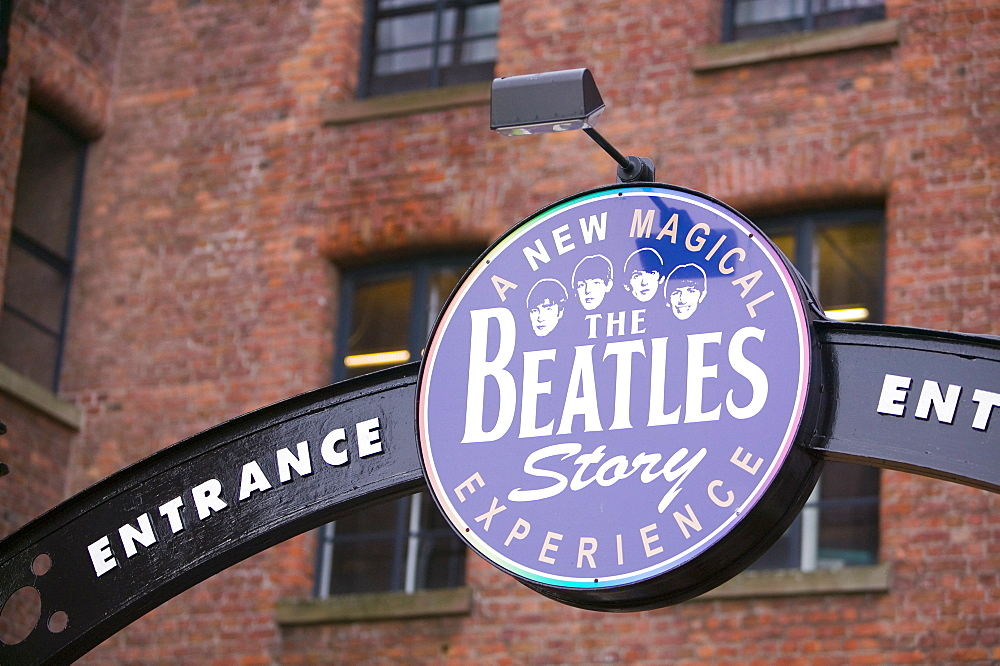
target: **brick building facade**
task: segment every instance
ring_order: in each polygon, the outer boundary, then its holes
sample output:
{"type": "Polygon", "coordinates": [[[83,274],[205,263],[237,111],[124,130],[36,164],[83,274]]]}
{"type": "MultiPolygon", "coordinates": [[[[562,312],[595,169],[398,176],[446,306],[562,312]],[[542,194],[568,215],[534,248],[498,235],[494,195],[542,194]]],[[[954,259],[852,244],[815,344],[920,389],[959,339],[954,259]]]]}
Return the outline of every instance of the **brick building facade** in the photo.
{"type": "MultiPolygon", "coordinates": [[[[615,164],[579,132],[514,139],[489,132],[489,80],[361,97],[366,26],[374,19],[364,0],[285,0],[263,3],[228,0],[13,0],[0,93],[0,274],[9,272],[22,141],[30,112],[43,115],[86,144],[58,379],[51,387],[6,363],[0,367],[0,459],[11,471],[0,479],[0,537],[71,495],[136,460],[219,422],[331,381],[346,353],[344,285],[381,265],[478,253],[516,221],[571,193],[613,182],[615,164]]],[[[1000,327],[1000,7],[987,0],[885,0],[884,16],[849,27],[723,42],[725,2],[501,2],[495,40],[495,76],[584,67],[593,70],[608,106],[600,130],[624,151],[653,158],[658,179],[712,194],[754,219],[851,209],[882,211],[884,279],[878,306],[886,323],[999,335],[1000,327]]],[[[336,595],[317,600],[318,534],[306,533],[237,564],[153,611],[90,653],[82,663],[695,663],[939,663],[1000,661],[1000,498],[994,494],[897,472],[881,472],[876,564],[838,569],[754,571],[716,593],[671,608],[634,614],[601,614],[560,606],[526,589],[469,553],[459,594],[415,617],[394,617],[422,590],[345,598],[372,616],[347,616],[336,595]]]]}

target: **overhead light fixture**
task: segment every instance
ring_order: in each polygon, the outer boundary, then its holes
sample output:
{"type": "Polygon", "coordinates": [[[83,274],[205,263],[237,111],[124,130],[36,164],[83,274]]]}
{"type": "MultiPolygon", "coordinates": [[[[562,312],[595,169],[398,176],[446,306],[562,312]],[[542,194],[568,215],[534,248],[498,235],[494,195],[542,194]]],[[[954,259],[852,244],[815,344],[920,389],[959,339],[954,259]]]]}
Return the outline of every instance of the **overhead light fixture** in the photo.
{"type": "Polygon", "coordinates": [[[593,127],[606,108],[593,76],[587,68],[498,78],[493,81],[491,92],[491,129],[507,136],[517,136],[576,130],[583,130],[619,164],[617,172],[618,182],[626,183],[655,180],[655,170],[651,159],[623,155],[593,127]]]}

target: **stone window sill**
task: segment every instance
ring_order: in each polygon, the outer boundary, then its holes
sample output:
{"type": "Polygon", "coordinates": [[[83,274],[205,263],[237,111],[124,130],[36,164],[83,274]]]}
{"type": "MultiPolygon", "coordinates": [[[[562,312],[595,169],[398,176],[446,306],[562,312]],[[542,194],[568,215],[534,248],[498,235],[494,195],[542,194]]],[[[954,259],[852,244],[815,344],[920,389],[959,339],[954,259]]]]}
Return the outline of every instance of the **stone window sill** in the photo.
{"type": "Polygon", "coordinates": [[[852,593],[889,592],[892,569],[888,562],[871,566],[846,567],[834,570],[819,570],[808,572],[794,570],[750,571],[742,573],[719,587],[696,598],[691,602],[722,600],[828,594],[848,594],[852,593]]]}
{"type": "MultiPolygon", "coordinates": [[[[425,590],[410,594],[396,592],[342,595],[323,600],[288,600],[279,602],[276,612],[277,624],[284,626],[299,626],[316,624],[394,620],[469,615],[472,609],[473,597],[471,587],[425,590]]],[[[884,593],[890,590],[891,566],[887,562],[876,565],[807,572],[789,570],[744,572],[721,586],[687,602],[692,603],[708,601],[832,594],[884,593]]]]}
{"type": "Polygon", "coordinates": [[[411,594],[399,592],[339,595],[327,599],[289,600],[279,602],[276,611],[276,621],[283,626],[297,626],[324,623],[335,623],[411,619],[467,615],[471,613],[473,595],[470,587],[420,590],[411,594]]]}
{"type": "Polygon", "coordinates": [[[83,424],[83,415],[80,409],[73,404],[62,399],[41,385],[13,370],[5,365],[0,364],[0,391],[33,408],[60,423],[76,431],[82,430],[83,424]]]}
{"type": "Polygon", "coordinates": [[[857,26],[786,35],[769,38],[709,45],[697,49],[692,56],[692,70],[697,73],[705,73],[717,70],[792,58],[796,58],[870,47],[895,45],[899,42],[900,22],[894,19],[862,23],[857,26]]]}
{"type": "Polygon", "coordinates": [[[325,108],[323,125],[328,126],[337,126],[414,114],[431,112],[466,106],[488,105],[490,101],[491,82],[478,82],[478,83],[381,96],[333,103],[325,108]]]}

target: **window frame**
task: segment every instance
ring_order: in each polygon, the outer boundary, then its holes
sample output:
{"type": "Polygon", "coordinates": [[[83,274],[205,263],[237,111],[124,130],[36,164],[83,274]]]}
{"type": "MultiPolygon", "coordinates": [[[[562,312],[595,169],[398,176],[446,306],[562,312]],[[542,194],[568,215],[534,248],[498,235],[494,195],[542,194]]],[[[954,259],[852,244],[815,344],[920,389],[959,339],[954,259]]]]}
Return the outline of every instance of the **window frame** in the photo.
{"type": "MultiPolygon", "coordinates": [[[[432,277],[437,270],[453,270],[465,275],[477,257],[465,253],[427,256],[388,264],[365,267],[344,273],[341,278],[336,339],[337,351],[332,372],[335,382],[347,378],[347,368],[343,362],[347,354],[355,299],[359,286],[408,276],[412,278],[410,301],[410,314],[407,343],[412,360],[419,359],[430,332],[446,302],[447,296],[438,305],[431,302],[432,277]]],[[[452,536],[460,547],[464,558],[465,546],[451,528],[421,528],[422,513],[428,509],[438,510],[427,492],[422,491],[396,500],[395,524],[383,533],[391,544],[393,569],[390,575],[390,590],[374,590],[374,594],[396,592],[410,594],[427,589],[420,584],[418,566],[420,539],[452,536]]],[[[331,592],[335,570],[336,522],[331,522],[319,528],[314,593],[316,599],[327,599],[341,594],[331,592]]],[[[464,565],[457,581],[453,587],[460,587],[464,580],[464,565]]]]}
{"type": "MultiPolygon", "coordinates": [[[[55,356],[50,381],[44,383],[37,378],[31,378],[54,393],[59,392],[73,280],[80,213],[82,205],[84,180],[89,144],[58,119],[29,104],[26,111],[22,141],[22,151],[15,182],[14,197],[14,208],[7,252],[8,258],[12,249],[17,248],[56,273],[65,280],[57,330],[10,304],[6,288],[0,306],[0,327],[2,327],[4,318],[12,315],[40,333],[55,340],[55,356]],[[62,256],[32,237],[22,226],[18,229],[17,205],[18,193],[24,155],[24,145],[28,130],[29,114],[33,114],[57,127],[77,144],[78,150],[73,171],[69,209],[67,213],[65,255],[62,256]]],[[[5,269],[10,270],[9,259],[5,269]]],[[[4,278],[6,286],[8,277],[5,273],[4,278]]]]}
{"type": "MultiPolygon", "coordinates": [[[[791,16],[785,19],[746,24],[750,26],[763,26],[785,22],[790,23],[788,28],[769,31],[764,35],[743,37],[737,35],[738,27],[735,22],[737,7],[740,0],[723,0],[722,25],[722,42],[726,43],[740,41],[813,31],[817,29],[817,18],[832,15],[835,11],[824,11],[818,8],[814,11],[814,6],[821,1],[825,4],[826,0],[804,0],[805,13],[800,17],[791,16]]],[[[877,5],[847,8],[860,10],[873,9],[873,15],[869,18],[861,18],[844,25],[857,25],[886,18],[885,3],[877,5]]],[[[842,26],[828,26],[832,27],[844,27],[842,26]]]]}
{"type": "MultiPolygon", "coordinates": [[[[876,320],[884,313],[885,275],[885,211],[880,206],[798,213],[758,218],[755,223],[767,236],[790,235],[794,240],[794,257],[787,257],[811,288],[818,294],[820,285],[819,264],[816,253],[819,231],[826,227],[847,227],[855,225],[877,223],[880,227],[882,246],[882,265],[878,268],[883,281],[877,291],[876,320]]],[[[821,495],[826,471],[824,470],[801,512],[785,533],[791,536],[793,553],[789,567],[751,566],[755,571],[778,570],[782,568],[807,572],[823,569],[819,556],[822,510],[847,506],[881,505],[881,479],[879,474],[878,495],[822,499],[821,495]]],[[[879,537],[880,525],[876,522],[875,535],[879,537]]],[[[879,546],[876,545],[875,554],[877,564],[879,546]]],[[[860,566],[847,563],[846,567],[860,566]]]]}
{"type": "Polygon", "coordinates": [[[469,81],[456,81],[455,84],[491,79],[496,61],[463,64],[455,55],[467,41],[486,39],[498,39],[499,27],[491,33],[476,34],[470,38],[463,29],[466,11],[472,8],[493,4],[499,5],[499,0],[428,0],[407,6],[387,9],[379,9],[379,0],[365,0],[363,30],[360,54],[360,67],[357,91],[357,97],[364,98],[388,94],[440,88],[448,84],[444,79],[448,70],[459,70],[464,67],[471,71],[489,69],[489,75],[472,77],[469,81]],[[378,50],[377,33],[380,21],[428,12],[432,12],[434,29],[427,42],[384,50],[378,50]],[[419,48],[430,48],[432,52],[430,68],[395,74],[383,75],[376,74],[376,63],[379,56],[419,48]],[[441,38],[442,18],[445,10],[455,9],[458,13],[456,35],[450,39],[441,38]],[[428,76],[424,85],[397,85],[390,82],[392,76],[404,81],[410,77],[416,79],[422,76],[428,76]],[[439,55],[442,49],[451,49],[453,53],[450,64],[442,65],[439,55]]]}

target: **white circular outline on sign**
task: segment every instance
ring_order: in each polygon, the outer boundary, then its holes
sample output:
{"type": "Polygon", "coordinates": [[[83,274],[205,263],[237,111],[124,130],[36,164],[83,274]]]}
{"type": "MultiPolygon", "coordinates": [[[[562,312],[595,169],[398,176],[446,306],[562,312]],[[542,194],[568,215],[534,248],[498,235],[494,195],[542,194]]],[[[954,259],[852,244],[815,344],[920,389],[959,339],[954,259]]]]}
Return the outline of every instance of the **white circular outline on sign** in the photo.
{"type": "Polygon", "coordinates": [[[708,204],[696,193],[672,188],[639,186],[579,194],[528,218],[510,230],[473,266],[452,295],[439,318],[426,351],[418,388],[418,443],[429,488],[447,520],[477,553],[505,571],[540,584],[557,587],[599,589],[648,580],[654,575],[673,569],[675,564],[696,551],[708,550],[717,540],[717,536],[747,514],[765,493],[787,457],[803,418],[810,375],[811,354],[808,323],[801,298],[789,271],[773,246],[760,240],[762,235],[747,228],[744,221],[728,214],[721,203],[708,204]],[[766,473],[744,502],[714,530],[683,551],[644,568],[603,578],[556,576],[524,565],[502,554],[473,531],[455,507],[437,474],[428,428],[427,401],[424,396],[431,379],[443,332],[458,309],[472,285],[476,283],[495,257],[533,228],[576,207],[605,199],[630,196],[659,197],[681,201],[700,207],[724,220],[743,233],[761,250],[779,276],[793,311],[799,345],[799,378],[794,404],[781,445],[771,460],[766,473]]]}

